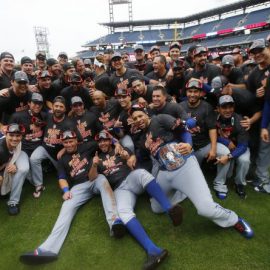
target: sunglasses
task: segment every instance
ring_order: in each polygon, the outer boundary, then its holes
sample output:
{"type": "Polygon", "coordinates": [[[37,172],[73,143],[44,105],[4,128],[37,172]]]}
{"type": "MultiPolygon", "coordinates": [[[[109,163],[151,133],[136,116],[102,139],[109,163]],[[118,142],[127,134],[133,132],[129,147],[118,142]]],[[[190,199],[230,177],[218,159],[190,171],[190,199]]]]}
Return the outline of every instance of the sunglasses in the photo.
{"type": "Polygon", "coordinates": [[[64,132],[60,134],[60,139],[62,140],[73,139],[77,138],[76,133],[73,131],[64,131],[64,132]]]}
{"type": "Polygon", "coordinates": [[[25,131],[25,129],[23,125],[19,124],[11,124],[7,126],[6,133],[10,133],[23,134],[25,131]]]}
{"type": "Polygon", "coordinates": [[[195,80],[193,80],[189,81],[186,85],[186,89],[193,89],[191,88],[201,89],[203,88],[203,84],[199,81],[195,80]]]}

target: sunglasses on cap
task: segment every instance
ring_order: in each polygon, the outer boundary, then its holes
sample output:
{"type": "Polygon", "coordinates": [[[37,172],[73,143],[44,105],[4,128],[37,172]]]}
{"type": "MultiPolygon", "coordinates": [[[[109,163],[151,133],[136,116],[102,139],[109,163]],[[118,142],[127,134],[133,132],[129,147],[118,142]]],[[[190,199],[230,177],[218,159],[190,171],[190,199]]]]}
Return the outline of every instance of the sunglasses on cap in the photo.
{"type": "Polygon", "coordinates": [[[203,87],[203,85],[201,81],[197,80],[190,80],[186,85],[186,89],[193,89],[191,88],[200,89],[200,91],[203,87]]]}
{"type": "Polygon", "coordinates": [[[22,134],[26,133],[25,132],[25,128],[24,126],[20,124],[14,124],[16,123],[8,125],[6,129],[6,133],[22,134]]]}
{"type": "Polygon", "coordinates": [[[33,116],[32,115],[31,122],[36,126],[41,127],[46,126],[46,122],[42,121],[40,118],[33,116]]]}
{"type": "Polygon", "coordinates": [[[129,115],[133,115],[131,114],[136,111],[141,111],[148,115],[148,113],[146,107],[142,104],[137,103],[133,105],[132,106],[129,111],[129,115]]]}
{"type": "Polygon", "coordinates": [[[77,136],[75,132],[73,131],[68,130],[63,132],[60,134],[60,139],[62,140],[73,139],[77,138],[77,136]]]}
{"type": "Polygon", "coordinates": [[[104,130],[100,132],[96,135],[95,136],[95,140],[98,141],[102,139],[112,139],[112,135],[108,132],[104,130]]]}

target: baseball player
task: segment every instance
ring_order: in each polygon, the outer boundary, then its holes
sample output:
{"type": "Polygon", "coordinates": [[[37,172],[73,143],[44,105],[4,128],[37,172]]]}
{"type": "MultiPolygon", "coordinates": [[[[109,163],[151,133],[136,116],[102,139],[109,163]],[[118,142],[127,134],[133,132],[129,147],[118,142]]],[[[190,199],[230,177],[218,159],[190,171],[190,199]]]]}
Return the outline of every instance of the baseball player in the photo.
{"type": "Polygon", "coordinates": [[[63,199],[64,201],[60,213],[53,229],[46,241],[42,243],[39,247],[32,252],[26,253],[20,256],[20,260],[24,263],[29,264],[38,264],[50,262],[57,259],[57,256],[66,237],[72,221],[79,207],[85,203],[97,194],[101,195],[103,206],[107,221],[111,229],[112,234],[117,238],[124,236],[125,228],[118,216],[115,198],[108,182],[104,176],[98,175],[89,182],[88,173],[91,166],[91,160],[96,148],[96,142],[90,142],[79,145],[75,132],[68,130],[61,133],[61,139],[66,151],[59,161],[58,164],[58,175],[60,188],[63,192],[63,199]]]}
{"type": "MultiPolygon", "coordinates": [[[[214,202],[211,194],[203,174],[195,157],[192,152],[192,142],[190,133],[185,130],[177,119],[169,115],[160,114],[150,119],[144,109],[138,106],[133,106],[131,113],[133,119],[138,128],[145,131],[144,146],[149,150],[151,154],[160,164],[160,169],[157,176],[157,181],[165,193],[167,194],[173,190],[184,193],[192,202],[200,215],[204,216],[210,219],[218,225],[222,227],[233,227],[245,237],[249,238],[253,237],[253,232],[250,226],[234,212],[224,208],[214,202]]],[[[158,203],[155,199],[151,199],[151,204],[153,212],[160,212],[160,207],[158,203]]]]}
{"type": "Polygon", "coordinates": [[[6,136],[0,140],[0,185],[1,195],[7,195],[10,191],[9,199],[7,203],[9,215],[15,215],[19,214],[20,210],[19,203],[23,185],[27,174],[29,171],[29,163],[27,155],[24,151],[21,151],[21,143],[23,135],[25,130],[24,126],[14,123],[13,123],[5,127],[6,136]]]}
{"type": "Polygon", "coordinates": [[[107,178],[113,189],[117,203],[118,212],[121,219],[126,226],[131,235],[140,243],[147,253],[148,257],[144,265],[144,269],[154,269],[168,256],[168,251],[155,245],[146,233],[138,220],[135,216],[134,209],[137,196],[141,194],[145,191],[159,202],[165,212],[166,211],[172,220],[175,226],[180,225],[182,218],[182,208],[178,205],[172,206],[171,204],[156,182],[153,175],[152,175],[143,169],[138,169],[131,171],[130,167],[127,165],[127,161],[130,157],[131,152],[128,148],[124,148],[119,152],[117,151],[112,143],[112,136],[107,131],[103,130],[96,137],[99,146],[100,154],[96,153],[96,155],[93,159],[93,165],[89,172],[89,179],[95,179],[99,173],[104,174],[107,178]]]}

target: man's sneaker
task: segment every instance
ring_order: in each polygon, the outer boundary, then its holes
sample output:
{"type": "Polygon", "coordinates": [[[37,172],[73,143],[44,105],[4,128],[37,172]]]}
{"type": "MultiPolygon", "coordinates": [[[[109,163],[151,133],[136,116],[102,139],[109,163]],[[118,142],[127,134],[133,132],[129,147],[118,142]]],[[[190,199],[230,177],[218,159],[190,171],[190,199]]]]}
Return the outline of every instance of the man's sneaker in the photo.
{"type": "Polygon", "coordinates": [[[172,221],[174,226],[178,226],[182,223],[183,217],[183,208],[179,205],[177,204],[175,205],[171,208],[169,209],[168,213],[172,221]]]}
{"type": "Polygon", "coordinates": [[[238,184],[240,185],[236,185],[236,192],[239,196],[241,199],[245,199],[247,197],[244,187],[244,185],[238,184]]]}
{"type": "Polygon", "coordinates": [[[162,250],[161,254],[157,255],[148,255],[146,262],[144,264],[143,269],[146,270],[150,270],[155,269],[157,268],[159,264],[161,264],[164,259],[168,256],[168,252],[165,248],[164,250],[162,250]]]}
{"type": "Polygon", "coordinates": [[[20,257],[20,261],[25,264],[34,265],[39,264],[43,264],[51,262],[57,259],[57,254],[54,253],[49,251],[41,251],[40,249],[36,249],[36,250],[21,255],[20,257]]]}
{"type": "Polygon", "coordinates": [[[116,219],[113,224],[112,227],[112,235],[116,238],[122,238],[126,233],[126,228],[122,221],[120,220],[122,219],[116,219]]]}
{"type": "Polygon", "coordinates": [[[225,200],[227,197],[227,193],[225,192],[216,191],[216,195],[218,199],[223,200],[225,200]]]}
{"type": "Polygon", "coordinates": [[[11,204],[6,207],[8,207],[8,211],[9,215],[14,215],[12,216],[17,215],[18,215],[20,211],[19,205],[17,204],[11,204]]]}
{"type": "Polygon", "coordinates": [[[248,223],[243,219],[239,217],[238,221],[234,226],[235,229],[246,238],[249,239],[253,237],[254,235],[254,233],[252,229],[248,223]]]}
{"type": "Polygon", "coordinates": [[[264,193],[268,193],[267,192],[264,188],[263,184],[261,184],[256,186],[255,185],[254,190],[257,192],[264,193]]]}

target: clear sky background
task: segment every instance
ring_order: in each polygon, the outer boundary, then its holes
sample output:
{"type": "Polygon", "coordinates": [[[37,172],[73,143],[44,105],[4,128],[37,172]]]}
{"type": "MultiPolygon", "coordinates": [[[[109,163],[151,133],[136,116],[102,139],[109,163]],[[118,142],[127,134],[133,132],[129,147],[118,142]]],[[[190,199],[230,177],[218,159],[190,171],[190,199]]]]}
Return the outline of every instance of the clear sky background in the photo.
{"type": "MultiPolygon", "coordinates": [[[[74,56],[76,52],[84,49],[80,46],[90,40],[94,40],[108,33],[108,29],[97,23],[109,21],[109,7],[108,0],[74,0],[76,1],[60,0],[0,0],[0,31],[1,35],[0,42],[0,52],[7,51],[12,52],[18,62],[22,56],[34,57],[37,50],[36,45],[34,31],[34,26],[40,26],[48,28],[49,33],[48,38],[50,46],[50,54],[55,58],[60,51],[66,51],[69,56],[74,56]]],[[[182,17],[225,5],[229,3],[236,2],[236,0],[167,0],[163,1],[157,0],[133,0],[133,20],[182,17]]],[[[128,8],[126,4],[125,6],[115,6],[114,11],[114,15],[115,21],[124,21],[128,20],[128,8]]]]}

